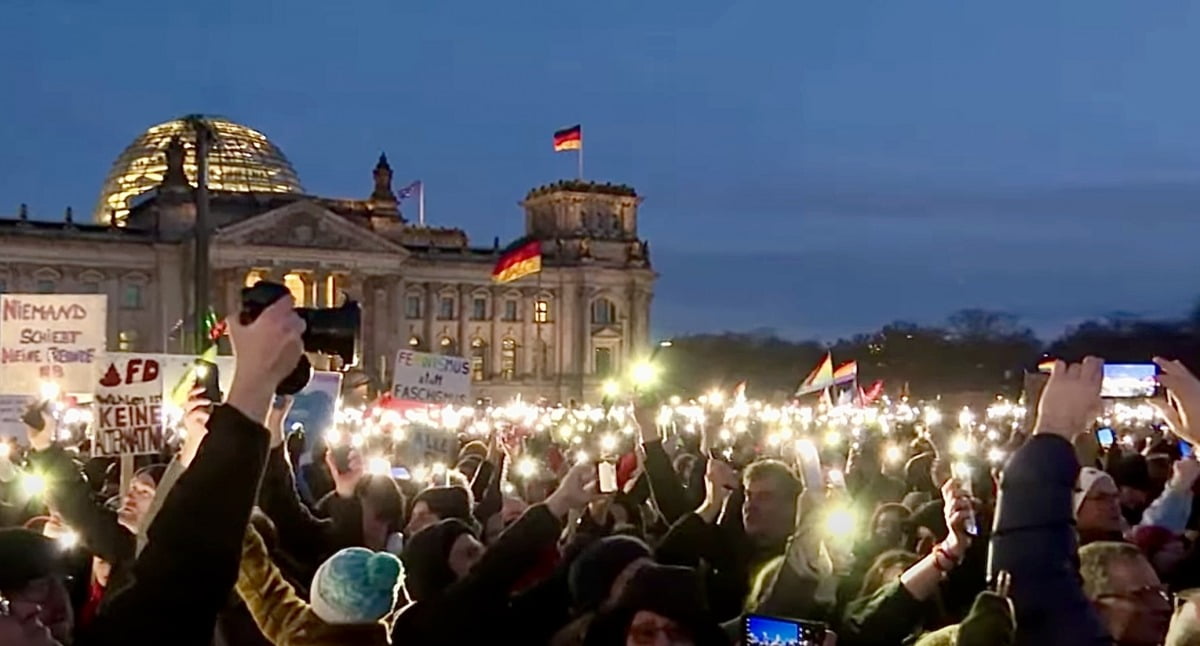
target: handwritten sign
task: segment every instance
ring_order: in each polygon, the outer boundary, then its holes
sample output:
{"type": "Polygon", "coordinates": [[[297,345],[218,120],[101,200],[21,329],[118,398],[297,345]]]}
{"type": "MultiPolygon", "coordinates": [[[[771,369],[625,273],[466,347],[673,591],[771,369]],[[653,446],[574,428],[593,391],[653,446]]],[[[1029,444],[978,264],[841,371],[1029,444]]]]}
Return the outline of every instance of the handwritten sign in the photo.
{"type": "Polygon", "coordinates": [[[106,317],[107,297],[103,295],[41,294],[2,294],[0,298],[0,391],[9,394],[37,394],[42,381],[55,381],[63,392],[91,393],[97,364],[103,361],[106,347],[106,317]]]}
{"type": "Polygon", "coordinates": [[[162,405],[163,399],[163,378],[159,361],[151,355],[112,353],[102,365],[102,373],[95,386],[93,433],[93,455],[98,456],[156,453],[162,450],[164,442],[162,405]]]}
{"type": "Polygon", "coordinates": [[[395,360],[392,395],[395,399],[440,404],[467,405],[470,401],[470,364],[467,358],[438,355],[407,350],[400,350],[395,360]]]}
{"type": "Polygon", "coordinates": [[[292,425],[298,423],[303,425],[308,446],[313,446],[334,423],[337,405],[341,394],[342,374],[338,372],[316,371],[304,389],[295,395],[293,406],[285,421],[285,431],[290,432],[292,425]]]}
{"type": "Polygon", "coordinates": [[[0,437],[11,437],[24,444],[26,437],[26,428],[22,418],[23,414],[35,397],[27,395],[0,395],[0,437]]]}
{"type": "Polygon", "coordinates": [[[406,430],[406,440],[402,448],[405,464],[412,465],[424,464],[429,465],[436,462],[441,462],[450,466],[459,454],[459,441],[457,436],[454,432],[439,428],[428,427],[419,425],[413,425],[406,430]]]}

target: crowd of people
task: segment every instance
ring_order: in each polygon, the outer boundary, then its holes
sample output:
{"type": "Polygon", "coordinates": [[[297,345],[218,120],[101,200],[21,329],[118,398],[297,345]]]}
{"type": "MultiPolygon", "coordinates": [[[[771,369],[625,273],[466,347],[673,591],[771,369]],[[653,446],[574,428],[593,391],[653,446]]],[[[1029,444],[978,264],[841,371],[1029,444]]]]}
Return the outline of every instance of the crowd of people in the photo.
{"type": "Polygon", "coordinates": [[[236,367],[230,390],[216,403],[194,390],[183,413],[184,441],[167,460],[142,464],[124,483],[110,460],[92,459],[63,443],[51,412],[29,428],[23,445],[0,455],[0,646],[123,644],[281,645],[478,644],[618,645],[837,644],[853,646],[1062,644],[1178,645],[1200,643],[1200,616],[1191,590],[1200,589],[1199,509],[1195,496],[1200,466],[1187,452],[1200,433],[1200,381],[1179,362],[1159,359],[1161,383],[1170,397],[1161,425],[1150,421],[1127,441],[1100,443],[1094,431],[1100,408],[1101,360],[1055,364],[1029,429],[1007,427],[987,455],[953,450],[950,437],[913,423],[853,434],[842,442],[727,432],[725,416],[699,416],[695,433],[681,433],[649,397],[634,400],[627,440],[574,456],[498,427],[470,436],[437,477],[401,477],[390,469],[371,469],[365,448],[310,442],[284,428],[290,400],[273,392],[301,358],[303,324],[284,297],[251,323],[229,322],[236,367]],[[791,623],[802,626],[792,637],[752,633],[750,627],[791,623]],[[538,477],[519,472],[532,453],[540,462],[538,477]],[[605,452],[614,454],[615,477],[604,477],[605,452]]]}

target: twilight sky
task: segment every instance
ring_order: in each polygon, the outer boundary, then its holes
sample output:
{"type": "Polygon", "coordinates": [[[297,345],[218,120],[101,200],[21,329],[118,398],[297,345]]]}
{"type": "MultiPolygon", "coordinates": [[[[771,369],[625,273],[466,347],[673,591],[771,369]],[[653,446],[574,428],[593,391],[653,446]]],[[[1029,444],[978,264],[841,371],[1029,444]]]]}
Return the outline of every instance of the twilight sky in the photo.
{"type": "Polygon", "coordinates": [[[263,131],[289,155],[308,191],[331,196],[366,197],[374,159],[385,149],[401,183],[424,179],[430,223],[463,226],[480,245],[517,236],[523,223],[516,203],[530,187],[574,173],[574,156],[549,151],[553,129],[583,123],[588,177],[632,184],[646,197],[640,223],[661,276],[653,314],[657,333],[773,328],[790,337],[827,337],[867,330],[897,318],[933,323],[960,307],[979,306],[1013,311],[1045,336],[1085,318],[1120,312],[1148,316],[1180,315],[1200,293],[1200,97],[1193,63],[1200,59],[1200,4],[1187,0],[1009,0],[1002,2],[855,0],[828,2],[698,0],[579,2],[222,0],[194,3],[135,0],[5,0],[0,11],[0,212],[12,215],[23,201],[40,217],[59,217],[66,205],[90,214],[110,163],[134,136],[153,124],[190,112],[219,113],[263,131]]]}

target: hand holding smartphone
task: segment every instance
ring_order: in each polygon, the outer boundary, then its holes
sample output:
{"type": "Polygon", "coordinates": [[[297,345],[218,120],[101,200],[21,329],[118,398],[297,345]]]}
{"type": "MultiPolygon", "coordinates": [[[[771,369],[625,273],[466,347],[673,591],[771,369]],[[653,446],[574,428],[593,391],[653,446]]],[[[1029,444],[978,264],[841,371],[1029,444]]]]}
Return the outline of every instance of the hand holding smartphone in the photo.
{"type": "Polygon", "coordinates": [[[606,494],[616,493],[618,489],[618,482],[615,462],[604,460],[597,463],[597,471],[598,489],[599,493],[606,494]]]}

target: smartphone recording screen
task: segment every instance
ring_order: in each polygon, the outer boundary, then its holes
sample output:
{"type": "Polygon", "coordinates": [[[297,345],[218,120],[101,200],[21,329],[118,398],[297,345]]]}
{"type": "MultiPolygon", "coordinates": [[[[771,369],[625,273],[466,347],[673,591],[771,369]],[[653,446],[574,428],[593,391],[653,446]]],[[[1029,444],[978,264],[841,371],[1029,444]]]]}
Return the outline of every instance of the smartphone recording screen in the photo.
{"type": "Polygon", "coordinates": [[[744,620],[745,646],[822,646],[825,639],[825,624],[818,622],[799,621],[760,615],[746,615],[744,620]]]}
{"type": "Polygon", "coordinates": [[[1098,443],[1105,448],[1111,447],[1115,441],[1115,434],[1112,428],[1108,427],[1101,427],[1096,432],[1098,443]]]}
{"type": "Polygon", "coordinates": [[[1107,398],[1130,398],[1151,397],[1155,394],[1157,382],[1156,377],[1157,372],[1154,364],[1105,364],[1101,392],[1101,396],[1107,398]]]}

